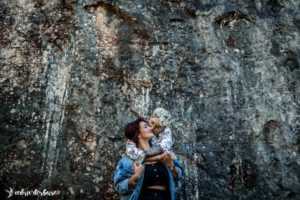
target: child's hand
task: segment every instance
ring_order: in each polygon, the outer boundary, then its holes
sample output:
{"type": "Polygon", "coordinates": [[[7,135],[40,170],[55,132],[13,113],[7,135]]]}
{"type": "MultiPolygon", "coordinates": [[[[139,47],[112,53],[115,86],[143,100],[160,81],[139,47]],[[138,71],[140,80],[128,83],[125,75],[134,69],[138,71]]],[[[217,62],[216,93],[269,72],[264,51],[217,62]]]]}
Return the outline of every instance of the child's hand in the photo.
{"type": "Polygon", "coordinates": [[[173,166],[173,161],[172,156],[170,152],[167,151],[163,153],[162,156],[162,161],[169,167],[173,166]]]}
{"type": "Polygon", "coordinates": [[[141,163],[135,162],[132,167],[132,168],[135,173],[135,175],[138,175],[136,176],[141,177],[142,174],[144,170],[144,167],[141,163]]]}

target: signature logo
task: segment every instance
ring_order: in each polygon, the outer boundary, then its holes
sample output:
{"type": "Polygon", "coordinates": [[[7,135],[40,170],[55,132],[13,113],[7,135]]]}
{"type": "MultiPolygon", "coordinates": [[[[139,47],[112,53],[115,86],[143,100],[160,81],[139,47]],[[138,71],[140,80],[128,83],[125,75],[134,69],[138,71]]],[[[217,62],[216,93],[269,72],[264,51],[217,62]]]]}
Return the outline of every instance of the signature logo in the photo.
{"type": "Polygon", "coordinates": [[[28,191],[23,189],[19,190],[15,190],[15,191],[10,187],[8,191],[8,189],[4,190],[8,193],[8,195],[7,199],[8,198],[12,197],[13,195],[18,196],[50,196],[59,195],[60,193],[60,191],[58,190],[52,191],[48,191],[45,189],[42,191],[41,191],[37,189],[32,190],[28,190],[28,191]]]}
{"type": "Polygon", "coordinates": [[[9,192],[8,198],[10,198],[13,194],[13,189],[11,187],[10,190],[5,190],[8,194],[9,192]]]}

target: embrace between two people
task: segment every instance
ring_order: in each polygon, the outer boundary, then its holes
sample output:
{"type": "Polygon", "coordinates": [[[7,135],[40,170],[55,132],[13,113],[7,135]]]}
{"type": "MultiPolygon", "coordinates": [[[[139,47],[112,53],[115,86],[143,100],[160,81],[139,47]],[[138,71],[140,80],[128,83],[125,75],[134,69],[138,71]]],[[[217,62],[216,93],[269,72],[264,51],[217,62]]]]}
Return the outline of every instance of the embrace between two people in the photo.
{"type": "Polygon", "coordinates": [[[154,111],[148,122],[144,119],[140,118],[126,125],[125,132],[125,137],[127,138],[126,147],[126,155],[119,162],[116,169],[114,177],[114,182],[115,190],[121,195],[119,199],[175,199],[175,190],[174,181],[181,179],[183,172],[183,168],[174,153],[172,147],[173,143],[172,138],[172,133],[170,127],[171,115],[165,108],[157,108],[154,111]]]}

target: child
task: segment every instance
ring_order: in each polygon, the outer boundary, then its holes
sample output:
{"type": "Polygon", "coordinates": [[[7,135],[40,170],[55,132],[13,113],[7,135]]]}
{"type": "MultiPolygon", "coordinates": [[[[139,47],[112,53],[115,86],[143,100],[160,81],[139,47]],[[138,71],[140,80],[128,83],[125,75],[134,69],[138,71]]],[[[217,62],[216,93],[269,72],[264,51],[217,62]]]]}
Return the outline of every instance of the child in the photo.
{"type": "Polygon", "coordinates": [[[132,159],[137,162],[143,162],[144,159],[148,157],[153,156],[160,154],[165,151],[171,151],[172,149],[173,142],[172,141],[172,133],[169,127],[171,115],[170,114],[166,109],[162,108],[156,108],[150,118],[149,122],[154,134],[157,136],[153,138],[152,138],[151,142],[153,147],[152,146],[152,151],[145,152],[138,148],[134,142],[130,140],[127,140],[126,147],[126,154],[132,159]]]}

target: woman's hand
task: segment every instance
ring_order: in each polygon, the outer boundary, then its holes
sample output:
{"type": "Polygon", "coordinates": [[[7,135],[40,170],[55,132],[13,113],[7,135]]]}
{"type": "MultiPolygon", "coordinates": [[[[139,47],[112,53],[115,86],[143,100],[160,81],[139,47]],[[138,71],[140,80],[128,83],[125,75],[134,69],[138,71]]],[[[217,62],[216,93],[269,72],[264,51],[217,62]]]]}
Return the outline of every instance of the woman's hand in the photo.
{"type": "Polygon", "coordinates": [[[173,154],[169,152],[165,152],[162,156],[163,156],[162,161],[162,162],[166,164],[168,168],[172,171],[173,176],[176,178],[178,174],[178,170],[174,163],[173,162],[173,157],[175,156],[174,152],[173,154]]]}
{"type": "Polygon", "coordinates": [[[134,175],[133,175],[129,178],[128,183],[129,187],[131,187],[135,186],[139,179],[141,177],[144,170],[144,166],[141,163],[135,162],[132,167],[133,171],[134,171],[134,175]]]}
{"type": "Polygon", "coordinates": [[[138,179],[139,178],[141,177],[144,170],[144,166],[140,163],[135,162],[132,167],[132,168],[135,173],[135,175],[138,179]]]}
{"type": "Polygon", "coordinates": [[[169,168],[173,168],[174,166],[173,160],[172,158],[172,154],[169,152],[167,151],[163,153],[162,156],[162,162],[168,166],[169,168]]]}

